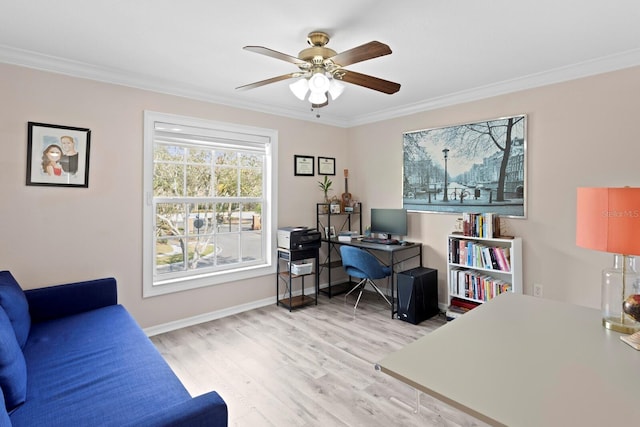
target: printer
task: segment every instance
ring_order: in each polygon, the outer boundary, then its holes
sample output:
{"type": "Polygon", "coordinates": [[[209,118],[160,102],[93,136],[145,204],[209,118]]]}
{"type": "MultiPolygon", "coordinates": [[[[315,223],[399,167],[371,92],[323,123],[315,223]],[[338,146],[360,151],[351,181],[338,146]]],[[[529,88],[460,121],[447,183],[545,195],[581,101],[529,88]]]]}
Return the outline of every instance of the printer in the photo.
{"type": "Polygon", "coordinates": [[[315,229],[302,226],[296,227],[282,227],[277,230],[277,243],[278,247],[290,250],[313,249],[321,247],[321,233],[315,229]]]}

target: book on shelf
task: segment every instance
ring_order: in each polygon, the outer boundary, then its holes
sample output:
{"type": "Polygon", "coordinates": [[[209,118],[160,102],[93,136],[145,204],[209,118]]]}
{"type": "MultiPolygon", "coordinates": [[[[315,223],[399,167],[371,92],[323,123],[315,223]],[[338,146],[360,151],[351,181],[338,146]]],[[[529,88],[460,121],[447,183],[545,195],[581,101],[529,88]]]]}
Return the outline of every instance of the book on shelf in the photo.
{"type": "Polygon", "coordinates": [[[338,240],[341,241],[345,242],[349,242],[353,239],[358,237],[360,235],[355,231],[340,231],[338,234],[338,240]]]}
{"type": "Polygon", "coordinates": [[[488,269],[502,270],[499,265],[498,260],[497,262],[496,252],[501,252],[501,248],[499,248],[493,247],[488,250],[489,258],[489,262],[490,268],[488,269]]]}
{"type": "Polygon", "coordinates": [[[463,300],[455,297],[452,298],[449,306],[445,313],[447,320],[452,320],[461,316],[479,305],[479,303],[475,303],[471,301],[463,300]]]}
{"type": "Polygon", "coordinates": [[[454,237],[449,240],[449,252],[448,257],[450,263],[472,268],[480,268],[488,270],[495,270],[499,271],[510,272],[510,250],[508,247],[492,246],[461,238],[454,237]]]}
{"type": "Polygon", "coordinates": [[[487,238],[494,238],[500,236],[500,219],[498,214],[492,213],[462,213],[463,223],[463,235],[472,237],[487,238]]]}
{"type": "Polygon", "coordinates": [[[503,271],[510,272],[509,253],[509,248],[500,248],[503,250],[495,250],[495,256],[498,264],[498,268],[503,271]]]}
{"type": "Polygon", "coordinates": [[[451,295],[467,298],[479,301],[487,301],[502,293],[511,291],[512,287],[511,283],[505,281],[501,279],[488,275],[478,271],[461,268],[454,268],[450,270],[449,284],[450,288],[449,290],[451,295]]]}
{"type": "Polygon", "coordinates": [[[469,310],[474,308],[480,305],[481,304],[473,301],[466,300],[456,297],[452,297],[450,301],[450,305],[456,307],[469,310]]]}

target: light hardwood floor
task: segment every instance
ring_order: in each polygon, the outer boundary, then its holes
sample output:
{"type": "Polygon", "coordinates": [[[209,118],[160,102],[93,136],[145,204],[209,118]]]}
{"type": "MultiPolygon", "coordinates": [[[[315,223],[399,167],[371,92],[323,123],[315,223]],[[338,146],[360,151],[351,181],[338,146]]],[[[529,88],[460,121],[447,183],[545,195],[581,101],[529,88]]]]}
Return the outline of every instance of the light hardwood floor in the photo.
{"type": "Polygon", "coordinates": [[[195,396],[215,389],[227,401],[230,426],[484,426],[486,425],[424,394],[420,396],[420,411],[416,415],[409,406],[415,404],[416,392],[408,386],[374,369],[375,364],[386,355],[427,334],[445,323],[444,318],[440,315],[416,325],[392,319],[387,304],[372,293],[366,292],[354,316],[353,309],[355,298],[340,296],[330,299],[320,295],[318,305],[309,306],[290,312],[284,308],[274,305],[151,337],[154,343],[191,394],[195,396]]]}

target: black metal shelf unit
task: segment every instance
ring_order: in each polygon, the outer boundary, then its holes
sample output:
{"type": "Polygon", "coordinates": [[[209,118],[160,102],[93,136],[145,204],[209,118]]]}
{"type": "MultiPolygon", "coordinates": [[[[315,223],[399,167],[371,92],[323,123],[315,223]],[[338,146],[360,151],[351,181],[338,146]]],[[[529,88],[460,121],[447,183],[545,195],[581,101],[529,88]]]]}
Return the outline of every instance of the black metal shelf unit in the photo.
{"type": "Polygon", "coordinates": [[[332,270],[338,268],[342,268],[342,262],[339,249],[340,244],[337,240],[337,235],[342,231],[355,231],[362,236],[362,203],[358,202],[353,207],[352,211],[341,210],[332,212],[332,207],[337,206],[326,203],[317,203],[316,209],[317,229],[321,232],[322,238],[322,244],[321,248],[323,253],[318,270],[318,276],[326,270],[327,286],[318,291],[330,297],[344,293],[351,289],[356,284],[348,280],[342,278],[334,283],[332,280],[332,270]],[[335,236],[331,236],[332,226],[335,231],[335,236]],[[355,230],[351,227],[357,227],[355,230]]]}
{"type": "Polygon", "coordinates": [[[277,305],[281,305],[289,309],[289,311],[311,304],[317,304],[319,283],[318,275],[319,255],[319,250],[316,248],[296,250],[292,250],[281,248],[277,248],[276,301],[277,305]],[[292,265],[296,261],[308,260],[313,258],[313,265],[310,272],[302,274],[294,274],[292,271],[292,265]],[[305,276],[314,275],[314,290],[313,294],[305,294],[305,276]],[[293,279],[301,278],[301,290],[299,295],[293,296],[293,279]],[[280,286],[282,283],[284,290],[282,295],[280,295],[280,286]],[[286,268],[283,267],[286,262],[286,268]]]}

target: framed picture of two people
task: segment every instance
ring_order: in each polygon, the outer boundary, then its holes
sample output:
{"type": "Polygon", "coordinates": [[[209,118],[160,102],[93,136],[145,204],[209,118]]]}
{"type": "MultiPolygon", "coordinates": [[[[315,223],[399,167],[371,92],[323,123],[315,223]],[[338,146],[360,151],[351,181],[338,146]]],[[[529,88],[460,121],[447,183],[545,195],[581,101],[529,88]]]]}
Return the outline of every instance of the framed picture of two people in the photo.
{"type": "Polygon", "coordinates": [[[89,169],[90,135],[90,129],[32,122],[28,122],[27,173],[26,185],[43,186],[88,187],[89,169]]]}

